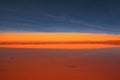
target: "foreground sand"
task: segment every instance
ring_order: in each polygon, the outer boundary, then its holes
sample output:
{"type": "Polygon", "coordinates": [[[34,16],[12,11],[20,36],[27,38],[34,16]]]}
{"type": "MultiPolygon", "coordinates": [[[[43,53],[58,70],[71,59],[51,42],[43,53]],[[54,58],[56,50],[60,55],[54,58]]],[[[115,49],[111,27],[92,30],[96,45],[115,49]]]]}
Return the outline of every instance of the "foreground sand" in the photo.
{"type": "Polygon", "coordinates": [[[0,76],[1,74],[0,80],[120,80],[120,48],[115,48],[97,49],[15,49],[1,48],[0,51],[0,76]]]}

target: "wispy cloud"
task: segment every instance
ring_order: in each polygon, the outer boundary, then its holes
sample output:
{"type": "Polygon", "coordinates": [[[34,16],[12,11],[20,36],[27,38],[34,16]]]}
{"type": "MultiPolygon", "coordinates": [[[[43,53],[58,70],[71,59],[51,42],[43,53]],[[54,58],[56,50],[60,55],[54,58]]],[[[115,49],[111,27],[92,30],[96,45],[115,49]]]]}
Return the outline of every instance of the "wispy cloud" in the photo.
{"type": "MultiPolygon", "coordinates": [[[[64,17],[66,16],[57,16],[49,14],[45,15],[53,19],[61,21],[64,23],[69,22],[67,23],[76,24],[78,25],[78,31],[80,26],[81,27],[95,30],[103,32],[103,31],[106,32],[110,32],[108,31],[112,32],[110,31],[115,32],[117,32],[115,33],[120,32],[120,26],[112,25],[104,24],[98,25],[94,23],[90,22],[89,22],[82,20],[78,19],[80,20],[64,17]]],[[[74,27],[75,29],[75,26],[74,27]]]]}
{"type": "Polygon", "coordinates": [[[1,16],[0,23],[0,31],[36,31],[55,32],[59,31],[57,32],[89,32],[106,33],[120,33],[120,27],[115,25],[99,24],[99,25],[93,22],[89,22],[81,19],[70,18],[70,16],[60,15],[54,15],[50,13],[44,12],[35,13],[40,9],[38,9],[34,10],[34,9],[31,11],[27,11],[27,12],[23,9],[24,10],[20,9],[20,10],[15,9],[12,9],[8,10],[8,13],[4,13],[6,14],[2,17],[1,16]]]}
{"type": "Polygon", "coordinates": [[[15,32],[21,31],[20,32],[26,31],[24,30],[15,28],[9,27],[0,27],[0,32],[12,32],[10,31],[15,32]]]}

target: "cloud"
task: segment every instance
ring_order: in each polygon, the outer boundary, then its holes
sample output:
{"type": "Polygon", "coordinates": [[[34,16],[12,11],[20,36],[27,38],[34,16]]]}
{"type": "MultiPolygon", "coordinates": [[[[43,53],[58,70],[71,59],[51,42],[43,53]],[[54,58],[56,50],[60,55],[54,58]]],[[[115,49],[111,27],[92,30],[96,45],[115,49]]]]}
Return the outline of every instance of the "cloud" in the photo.
{"type": "Polygon", "coordinates": [[[45,12],[38,12],[39,9],[34,10],[30,11],[26,11],[21,9],[20,10],[14,9],[10,9],[3,15],[5,16],[1,16],[0,23],[0,31],[32,31],[53,32],[82,32],[105,33],[118,33],[118,34],[120,33],[120,29],[119,26],[103,24],[99,24],[99,25],[93,22],[89,22],[84,20],[73,18],[68,17],[70,16],[60,15],[55,15],[45,12]],[[37,12],[39,13],[36,13],[37,12]]]}
{"type": "Polygon", "coordinates": [[[26,31],[24,30],[15,28],[9,27],[0,27],[0,32],[12,32],[10,31],[15,32],[21,31],[20,32],[26,31]]]}
{"type": "MultiPolygon", "coordinates": [[[[78,20],[78,19],[72,19],[72,18],[68,18],[64,16],[55,16],[55,15],[47,14],[46,16],[47,16],[53,19],[55,19],[56,21],[62,21],[63,23],[68,23],[69,24],[70,23],[71,24],[77,25],[77,28],[75,26],[73,27],[73,31],[75,27],[76,31],[78,31],[79,29],[81,29],[81,26],[82,28],[86,29],[86,32],[89,29],[89,30],[95,30],[94,32],[97,32],[98,31],[98,32],[113,32],[113,33],[119,33],[120,32],[120,26],[116,26],[116,25],[101,24],[101,25],[99,24],[98,26],[97,24],[91,22],[87,22],[87,21],[81,20],[80,19],[78,20]]],[[[68,28],[70,28],[69,26],[68,28]]],[[[67,27],[67,26],[66,26],[67,27]]],[[[69,29],[68,30],[69,30],[69,29]]]]}

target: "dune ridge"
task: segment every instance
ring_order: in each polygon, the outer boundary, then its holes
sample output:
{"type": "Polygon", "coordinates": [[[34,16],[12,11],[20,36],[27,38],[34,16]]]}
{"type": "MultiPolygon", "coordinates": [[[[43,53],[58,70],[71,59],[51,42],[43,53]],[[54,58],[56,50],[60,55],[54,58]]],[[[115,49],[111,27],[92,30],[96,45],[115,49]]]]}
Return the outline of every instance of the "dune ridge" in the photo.
{"type": "Polygon", "coordinates": [[[108,40],[106,41],[4,41],[0,42],[0,45],[6,45],[10,44],[8,45],[17,44],[21,45],[25,44],[29,45],[30,43],[30,45],[35,44],[35,45],[44,44],[105,44],[116,45],[120,45],[120,41],[118,40],[114,41],[116,40],[108,40]]]}

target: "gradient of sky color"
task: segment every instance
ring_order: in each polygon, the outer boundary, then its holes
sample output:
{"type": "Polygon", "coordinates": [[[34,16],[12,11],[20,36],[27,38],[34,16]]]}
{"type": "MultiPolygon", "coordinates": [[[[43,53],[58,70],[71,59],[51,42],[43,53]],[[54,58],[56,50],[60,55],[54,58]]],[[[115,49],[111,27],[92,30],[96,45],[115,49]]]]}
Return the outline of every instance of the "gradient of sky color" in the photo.
{"type": "Polygon", "coordinates": [[[105,33],[120,34],[120,0],[0,0],[0,32],[24,32],[81,32],[100,33],[105,33]]]}
{"type": "Polygon", "coordinates": [[[6,42],[13,41],[11,42],[17,41],[21,41],[25,42],[32,41],[112,41],[110,40],[115,41],[120,41],[120,35],[104,34],[85,33],[69,33],[71,32],[67,33],[53,33],[55,32],[51,33],[41,32],[42,33],[38,32],[34,33],[36,32],[15,32],[11,33],[7,32],[9,33],[5,32],[7,33],[0,33],[0,39],[1,37],[0,42],[8,41],[6,42]]]}
{"type": "Polygon", "coordinates": [[[75,33],[68,32],[70,33],[66,33],[56,32],[58,33],[52,32],[11,32],[13,33],[8,32],[4,32],[2,33],[1,31],[0,36],[0,47],[3,48],[64,48],[71,49],[76,48],[74,49],[93,48],[97,48],[114,47],[119,47],[120,45],[120,35],[112,34],[102,34],[86,33],[77,33],[73,32],[75,33]]]}

